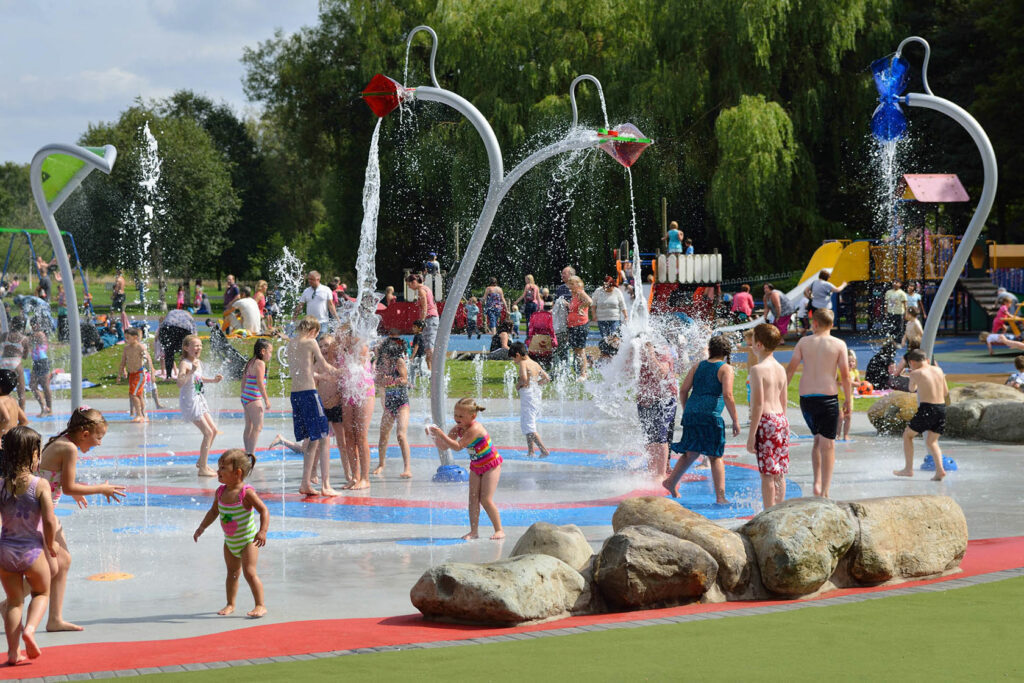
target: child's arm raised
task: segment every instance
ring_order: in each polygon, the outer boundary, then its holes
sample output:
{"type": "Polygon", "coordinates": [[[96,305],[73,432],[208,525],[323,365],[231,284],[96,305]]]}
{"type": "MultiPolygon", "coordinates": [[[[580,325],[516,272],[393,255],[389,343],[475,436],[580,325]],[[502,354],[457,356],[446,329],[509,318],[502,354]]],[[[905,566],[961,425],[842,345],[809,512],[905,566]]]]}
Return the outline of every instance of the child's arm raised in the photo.
{"type": "Polygon", "coordinates": [[[254,538],[254,542],[257,547],[262,547],[266,545],[267,535],[269,524],[269,515],[267,507],[259,497],[255,489],[250,487],[246,491],[244,501],[244,505],[250,509],[255,509],[259,512],[260,518],[260,528],[254,538]]]}
{"type": "Polygon", "coordinates": [[[217,518],[219,514],[218,498],[219,488],[218,488],[214,495],[211,507],[206,514],[199,526],[194,533],[193,537],[195,542],[198,542],[198,539],[203,533],[217,518]]]}

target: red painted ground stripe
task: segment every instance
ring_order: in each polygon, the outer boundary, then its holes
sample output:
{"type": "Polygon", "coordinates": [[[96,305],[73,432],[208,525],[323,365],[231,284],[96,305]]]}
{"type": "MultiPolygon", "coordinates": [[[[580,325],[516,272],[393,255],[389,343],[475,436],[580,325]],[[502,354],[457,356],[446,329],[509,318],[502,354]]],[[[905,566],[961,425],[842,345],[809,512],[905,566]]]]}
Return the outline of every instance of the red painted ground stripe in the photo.
{"type": "MultiPolygon", "coordinates": [[[[601,623],[617,623],[699,613],[746,609],[777,604],[777,600],[739,603],[695,604],[663,609],[578,617],[519,628],[486,628],[429,622],[416,615],[379,618],[325,620],[269,624],[208,635],[172,640],[102,643],[47,647],[41,658],[27,665],[0,670],[0,679],[11,679],[164,666],[312,653],[339,650],[453,640],[576,627],[601,623]]],[[[896,588],[919,586],[1024,566],[1024,536],[970,541],[959,573],[943,578],[884,586],[837,590],[809,601],[855,594],[882,592],[896,588]]]]}

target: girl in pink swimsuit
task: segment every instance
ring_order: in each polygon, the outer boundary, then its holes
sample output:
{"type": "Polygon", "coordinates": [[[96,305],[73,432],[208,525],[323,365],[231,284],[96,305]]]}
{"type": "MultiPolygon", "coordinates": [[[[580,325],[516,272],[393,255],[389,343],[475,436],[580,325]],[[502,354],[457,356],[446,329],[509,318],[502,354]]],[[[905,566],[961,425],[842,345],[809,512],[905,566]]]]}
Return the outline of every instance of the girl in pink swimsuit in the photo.
{"type": "Polygon", "coordinates": [[[374,371],[371,363],[369,350],[365,341],[355,336],[347,325],[342,325],[337,334],[340,361],[339,366],[343,369],[341,391],[345,401],[342,419],[346,445],[353,470],[354,483],[343,488],[360,490],[369,488],[370,455],[369,434],[375,395],[374,371]]]}
{"type": "Polygon", "coordinates": [[[43,617],[49,597],[51,570],[48,558],[58,556],[55,536],[57,523],[49,488],[32,471],[38,464],[41,440],[37,432],[25,426],[16,426],[2,437],[3,456],[0,460],[0,508],[3,524],[0,534],[0,574],[7,598],[3,615],[8,647],[8,664],[14,665],[26,659],[39,657],[41,652],[34,638],[35,632],[43,617]],[[23,602],[26,596],[25,581],[32,591],[24,627],[22,623],[23,602]],[[24,655],[18,647],[23,640],[25,645],[24,655]]]}
{"type": "MultiPolygon", "coordinates": [[[[106,483],[98,485],[87,485],[76,481],[76,467],[78,455],[100,445],[107,430],[107,423],[99,411],[84,405],[72,412],[67,426],[61,433],[50,439],[42,451],[39,466],[39,475],[49,482],[54,505],[58,502],[63,492],[71,495],[82,509],[87,506],[86,495],[102,494],[109,502],[115,502],[125,497],[125,486],[106,483]]],[[[47,631],[79,631],[83,628],[62,619],[62,606],[71,558],[62,526],[57,522],[56,538],[58,546],[56,568],[52,577],[47,631]]]]}

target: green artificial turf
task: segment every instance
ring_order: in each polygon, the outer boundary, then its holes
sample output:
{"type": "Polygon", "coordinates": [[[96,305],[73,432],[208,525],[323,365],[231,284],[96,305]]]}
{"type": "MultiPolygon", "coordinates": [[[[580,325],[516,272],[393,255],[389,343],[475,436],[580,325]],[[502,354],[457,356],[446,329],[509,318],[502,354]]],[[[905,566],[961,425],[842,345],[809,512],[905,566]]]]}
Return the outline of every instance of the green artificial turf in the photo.
{"type": "Polygon", "coordinates": [[[404,681],[422,680],[467,681],[579,680],[583,681],[678,680],[819,681],[823,680],[906,681],[1020,679],[1024,674],[1024,662],[1017,649],[1021,606],[1024,602],[1024,578],[1018,578],[947,591],[918,593],[767,615],[746,616],[499,643],[359,655],[303,662],[248,666],[187,674],[160,675],[161,680],[236,681],[359,680],[404,681]]]}

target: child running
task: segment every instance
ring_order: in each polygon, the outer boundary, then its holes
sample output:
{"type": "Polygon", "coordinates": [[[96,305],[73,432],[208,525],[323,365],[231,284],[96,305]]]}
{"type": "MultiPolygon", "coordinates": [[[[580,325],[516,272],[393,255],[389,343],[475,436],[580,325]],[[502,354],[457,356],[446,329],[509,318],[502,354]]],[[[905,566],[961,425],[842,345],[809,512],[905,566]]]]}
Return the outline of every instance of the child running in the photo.
{"type": "MultiPolygon", "coordinates": [[[[101,444],[107,430],[107,423],[99,411],[84,405],[73,411],[65,429],[47,442],[41,453],[38,474],[49,482],[53,503],[57,505],[63,492],[72,496],[81,508],[87,507],[86,495],[102,494],[109,503],[125,498],[126,487],[105,482],[99,485],[86,485],[76,481],[76,469],[78,456],[101,444]]],[[[63,600],[71,559],[62,525],[57,521],[56,539],[58,546],[56,571],[52,574],[47,631],[82,631],[82,627],[66,621],[62,617],[63,600]]]]}
{"type": "Polygon", "coordinates": [[[218,432],[203,394],[205,383],[219,383],[224,377],[219,373],[214,378],[203,377],[200,356],[202,349],[202,340],[196,335],[189,335],[182,340],[182,357],[179,363],[176,381],[179,388],[179,408],[182,419],[195,425],[202,435],[199,457],[196,464],[199,477],[214,477],[217,473],[208,464],[209,451],[218,432]]]}
{"type": "Polygon", "coordinates": [[[252,358],[248,361],[244,369],[240,398],[244,410],[245,424],[243,435],[245,453],[255,453],[256,445],[263,427],[265,410],[269,410],[270,404],[266,386],[267,376],[267,364],[272,357],[273,345],[269,340],[262,338],[255,341],[252,358]]]}
{"type": "Polygon", "coordinates": [[[757,463],[761,478],[761,487],[764,510],[785,500],[786,487],[785,476],[788,472],[789,458],[789,424],[786,412],[788,397],[788,380],[786,371],[772,354],[782,341],[782,336],[774,325],[764,323],[755,327],[752,348],[758,359],[757,364],[750,371],[751,393],[751,416],[752,422],[747,439],[747,451],[756,455],[757,463]]]}
{"type": "Polygon", "coordinates": [[[435,424],[427,428],[428,434],[434,437],[438,448],[457,450],[467,449],[471,451],[469,499],[468,509],[470,521],[470,531],[461,538],[465,540],[477,539],[480,507],[484,508],[494,527],[494,533],[490,538],[494,540],[504,539],[505,535],[501,525],[500,513],[492,500],[500,478],[503,459],[493,446],[486,430],[475,418],[483,409],[470,397],[459,399],[454,408],[455,425],[447,435],[435,424]]]}
{"type": "Polygon", "coordinates": [[[538,447],[541,458],[549,457],[549,452],[538,433],[536,423],[541,405],[542,386],[550,381],[550,377],[537,362],[530,358],[525,344],[520,341],[510,344],[510,357],[518,369],[517,389],[519,388],[521,420],[521,430],[526,439],[528,448],[527,457],[534,457],[534,446],[538,447]]]}
{"type": "Polygon", "coordinates": [[[31,474],[38,466],[41,441],[39,434],[28,427],[18,426],[3,435],[0,464],[0,511],[4,524],[0,533],[0,576],[6,595],[3,617],[8,646],[8,665],[14,665],[40,656],[41,651],[35,640],[35,633],[46,611],[49,598],[51,575],[49,557],[58,557],[58,548],[55,538],[57,523],[49,487],[40,483],[40,478],[31,474]],[[31,595],[24,626],[21,619],[26,593],[31,595]],[[21,641],[26,645],[24,654],[18,649],[21,641]]]}
{"type": "Polygon", "coordinates": [[[149,421],[146,415],[145,400],[146,380],[147,370],[151,376],[154,372],[153,363],[147,348],[141,341],[141,332],[138,328],[130,327],[125,332],[125,343],[122,354],[119,377],[129,381],[129,394],[130,410],[135,416],[131,421],[136,423],[149,421]]]}
{"type": "Polygon", "coordinates": [[[731,346],[723,336],[715,336],[708,341],[708,360],[702,361],[689,371],[679,390],[679,400],[683,407],[682,434],[680,441],[672,445],[672,451],[682,454],[669,477],[663,481],[663,485],[673,497],[678,497],[678,484],[690,465],[702,454],[710,457],[713,482],[717,504],[728,504],[725,494],[725,472],[723,459],[725,443],[725,425],[721,415],[723,407],[727,409],[732,422],[732,436],[737,436],[740,432],[733,391],[734,371],[729,362],[731,346]]]}
{"type": "Polygon", "coordinates": [[[377,365],[377,381],[385,386],[384,411],[381,417],[378,446],[379,465],[372,471],[374,475],[381,474],[384,469],[390,432],[393,425],[396,429],[396,438],[402,455],[404,468],[400,478],[407,479],[412,477],[410,466],[410,451],[407,434],[410,410],[408,386],[408,367],[406,361],[405,341],[398,334],[393,334],[381,345],[377,365]]]}
{"type": "Polygon", "coordinates": [[[240,449],[230,449],[222,454],[219,460],[217,475],[221,485],[217,489],[211,507],[194,534],[195,542],[219,516],[224,536],[224,557],[227,567],[226,593],[228,603],[216,614],[224,616],[234,613],[239,581],[239,569],[244,576],[253,594],[255,606],[246,616],[259,619],[267,614],[264,600],[263,585],[256,571],[259,548],[265,546],[269,522],[269,514],[266,506],[258,496],[255,489],[243,482],[257,462],[255,456],[240,449]],[[259,515],[259,524],[255,523],[257,511],[259,515]]]}
{"type": "Polygon", "coordinates": [[[905,429],[903,435],[903,447],[905,459],[905,468],[894,471],[895,476],[913,477],[914,438],[923,433],[927,449],[932,456],[935,466],[933,481],[940,481],[945,478],[946,474],[938,441],[944,430],[946,418],[946,403],[949,393],[944,373],[937,365],[931,364],[922,349],[910,349],[904,357],[910,368],[909,392],[916,391],[919,405],[918,410],[905,429]]]}

